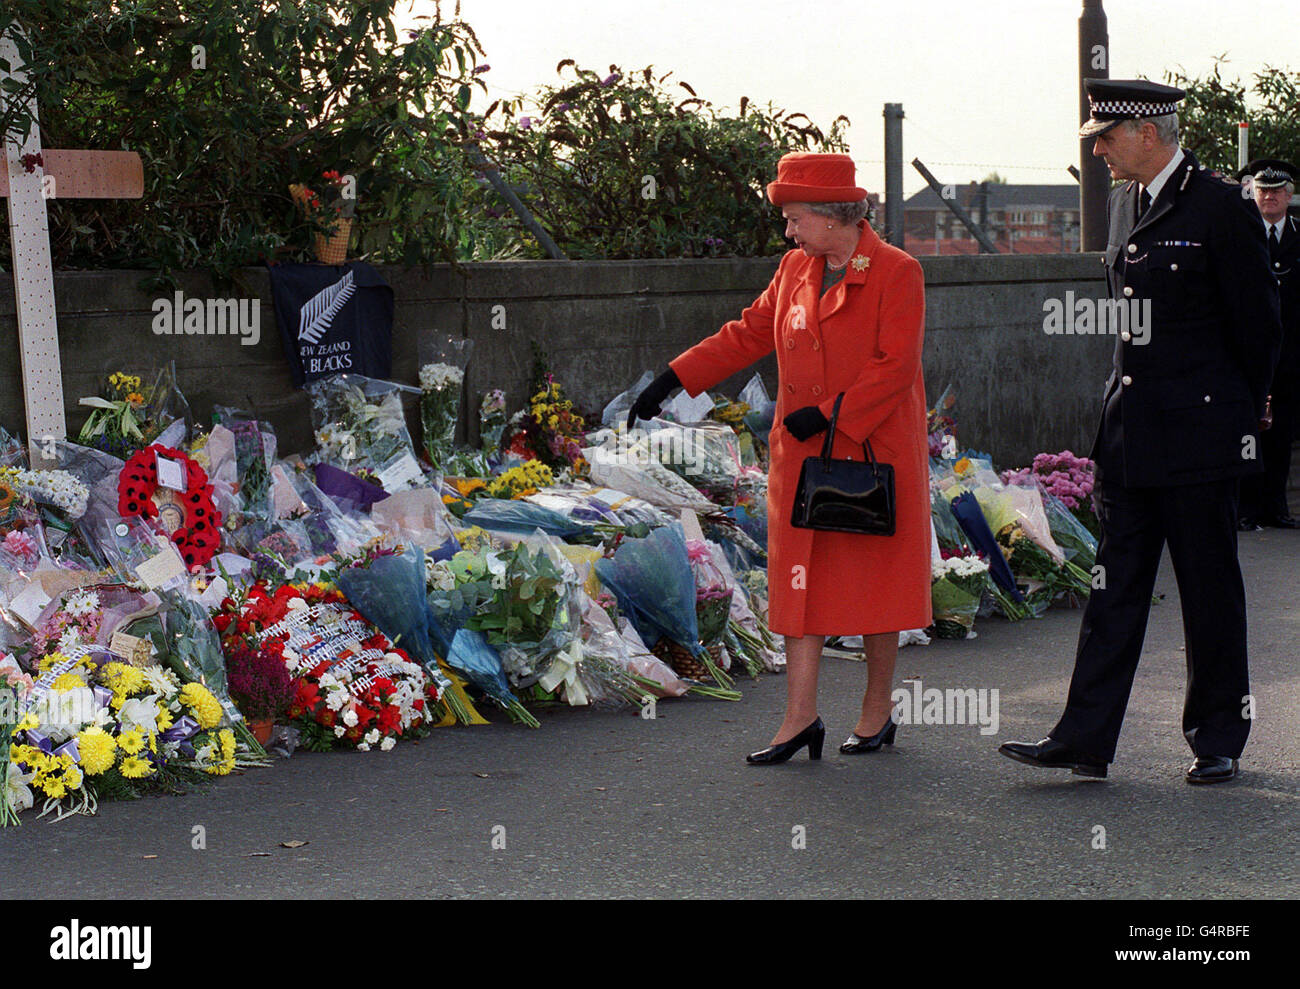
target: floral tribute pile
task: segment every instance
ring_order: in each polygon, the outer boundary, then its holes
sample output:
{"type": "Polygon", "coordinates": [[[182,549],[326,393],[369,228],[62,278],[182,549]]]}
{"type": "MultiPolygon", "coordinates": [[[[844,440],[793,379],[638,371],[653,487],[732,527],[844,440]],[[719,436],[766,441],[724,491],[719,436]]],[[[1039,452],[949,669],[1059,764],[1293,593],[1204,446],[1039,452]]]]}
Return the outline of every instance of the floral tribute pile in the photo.
{"type": "MultiPolygon", "coordinates": [[[[740,699],[746,680],[784,669],[781,644],[767,627],[767,444],[775,405],[756,374],[736,398],[676,395],[646,428],[622,429],[639,384],[594,409],[579,407],[580,383],[561,381],[537,351],[531,381],[513,399],[497,387],[470,393],[469,340],[428,337],[418,347],[420,373],[413,382],[381,381],[344,373],[309,386],[313,446],[300,454],[279,450],[274,427],[249,411],[217,405],[210,426],[196,422],[171,370],[112,373],[101,394],[82,400],[90,413],[75,442],[54,443],[52,470],[30,470],[24,443],[0,430],[0,823],[94,812],[103,801],[181,790],[309,749],[388,752],[399,742],[499,719],[536,730],[558,706],[641,712],[653,698],[740,699]]],[[[958,449],[954,394],[948,390],[930,415],[934,637],[964,639],[989,615],[1018,621],[1087,597],[1096,553],[1091,464],[1068,453],[1042,454],[1023,470],[1000,471],[987,453],[958,449]]]]}

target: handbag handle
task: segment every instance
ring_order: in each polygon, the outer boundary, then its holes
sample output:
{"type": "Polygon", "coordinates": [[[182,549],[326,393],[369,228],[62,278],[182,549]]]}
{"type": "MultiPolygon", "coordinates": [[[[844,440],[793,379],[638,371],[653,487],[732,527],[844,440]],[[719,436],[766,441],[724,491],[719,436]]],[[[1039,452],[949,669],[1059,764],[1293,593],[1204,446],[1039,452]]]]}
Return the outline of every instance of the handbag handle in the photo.
{"type": "MultiPolygon", "coordinates": [[[[846,393],[842,392],[837,395],[821,453],[821,457],[824,466],[828,469],[832,456],[833,437],[835,432],[841,404],[846,393]]],[[[869,438],[865,438],[863,445],[865,460],[875,466],[876,462],[869,442],[869,438]]]]}

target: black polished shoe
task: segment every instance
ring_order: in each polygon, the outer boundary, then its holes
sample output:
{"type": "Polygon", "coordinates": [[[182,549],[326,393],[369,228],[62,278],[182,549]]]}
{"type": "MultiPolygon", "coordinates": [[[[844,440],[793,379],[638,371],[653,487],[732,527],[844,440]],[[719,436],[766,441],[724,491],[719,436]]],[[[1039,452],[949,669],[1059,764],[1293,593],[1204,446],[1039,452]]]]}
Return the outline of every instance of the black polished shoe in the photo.
{"type": "Polygon", "coordinates": [[[1107,774],[1107,764],[1077,752],[1065,744],[1048,737],[1037,743],[1008,742],[1001,745],[997,751],[1019,762],[1044,768],[1069,768],[1076,775],[1103,780],[1107,774]]]}
{"type": "Polygon", "coordinates": [[[869,737],[860,736],[855,732],[840,746],[839,751],[844,754],[861,754],[876,751],[884,745],[893,745],[896,733],[897,723],[892,720],[892,713],[880,731],[869,737]]]}
{"type": "Polygon", "coordinates": [[[1293,529],[1300,528],[1300,522],[1288,514],[1283,514],[1262,518],[1260,521],[1263,526],[1284,529],[1293,529]]]}
{"type": "Polygon", "coordinates": [[[824,725],[819,716],[812,724],[787,741],[775,744],[746,756],[749,764],[776,764],[785,762],[806,745],[808,749],[810,759],[818,761],[821,757],[825,734],[824,725]]]}
{"type": "Polygon", "coordinates": [[[1238,759],[1227,757],[1198,756],[1186,772],[1185,779],[1190,784],[1210,784],[1224,782],[1232,779],[1238,775],[1239,768],[1238,759]]]}
{"type": "Polygon", "coordinates": [[[1262,526],[1255,518],[1244,516],[1239,519],[1238,530],[1244,532],[1262,531],[1262,526]]]}

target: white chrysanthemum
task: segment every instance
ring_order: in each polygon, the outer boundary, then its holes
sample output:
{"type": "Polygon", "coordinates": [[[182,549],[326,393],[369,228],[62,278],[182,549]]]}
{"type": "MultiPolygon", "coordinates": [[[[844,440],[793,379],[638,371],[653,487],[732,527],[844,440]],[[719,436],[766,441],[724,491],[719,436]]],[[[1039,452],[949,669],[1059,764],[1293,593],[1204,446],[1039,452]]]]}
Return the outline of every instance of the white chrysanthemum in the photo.
{"type": "Polygon", "coordinates": [[[464,371],[457,367],[443,363],[433,363],[422,366],[419,376],[421,389],[427,391],[444,390],[450,387],[459,389],[464,377],[464,371]]]}
{"type": "Polygon", "coordinates": [[[396,739],[391,736],[388,736],[383,739],[380,745],[380,749],[385,752],[389,751],[396,745],[396,739]]]}
{"type": "Polygon", "coordinates": [[[360,751],[370,751],[370,746],[364,742],[360,742],[356,747],[360,751]]]}
{"type": "Polygon", "coordinates": [[[77,617],[88,616],[98,612],[101,606],[98,594],[93,591],[82,591],[70,595],[64,606],[64,610],[69,614],[77,617]]]}
{"type": "Polygon", "coordinates": [[[373,728],[364,735],[364,740],[368,745],[373,745],[379,742],[381,735],[378,729],[373,728]]]}
{"type": "Polygon", "coordinates": [[[343,715],[343,722],[348,727],[352,727],[356,725],[358,720],[357,713],[353,710],[348,710],[343,715]]]}
{"type": "Polygon", "coordinates": [[[335,725],[333,730],[335,737],[342,737],[345,733],[346,729],[340,725],[335,725]]]}

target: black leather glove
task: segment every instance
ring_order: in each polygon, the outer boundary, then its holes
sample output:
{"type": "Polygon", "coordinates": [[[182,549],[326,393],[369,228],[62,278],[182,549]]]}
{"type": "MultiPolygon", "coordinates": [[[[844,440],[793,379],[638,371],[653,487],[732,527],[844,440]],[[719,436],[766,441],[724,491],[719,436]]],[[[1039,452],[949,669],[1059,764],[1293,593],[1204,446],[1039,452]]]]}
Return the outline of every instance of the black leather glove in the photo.
{"type": "Polygon", "coordinates": [[[638,396],[629,412],[627,420],[627,430],[633,429],[636,419],[649,420],[659,414],[663,403],[673,391],[681,386],[681,381],[670,366],[666,371],[651,382],[638,396]]]}
{"type": "Polygon", "coordinates": [[[828,421],[817,406],[806,406],[787,415],[783,420],[783,425],[797,440],[804,441],[826,430],[829,425],[828,421]]]}

